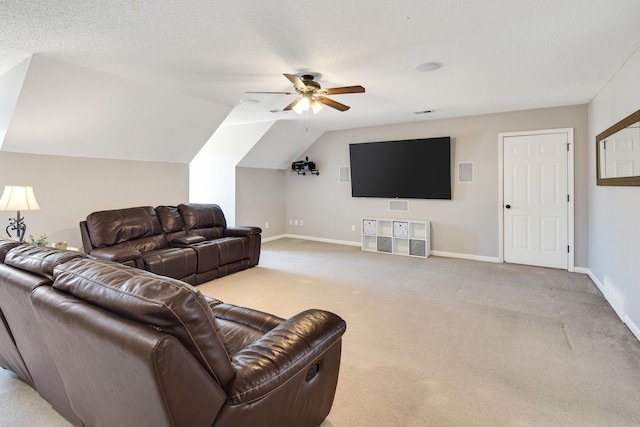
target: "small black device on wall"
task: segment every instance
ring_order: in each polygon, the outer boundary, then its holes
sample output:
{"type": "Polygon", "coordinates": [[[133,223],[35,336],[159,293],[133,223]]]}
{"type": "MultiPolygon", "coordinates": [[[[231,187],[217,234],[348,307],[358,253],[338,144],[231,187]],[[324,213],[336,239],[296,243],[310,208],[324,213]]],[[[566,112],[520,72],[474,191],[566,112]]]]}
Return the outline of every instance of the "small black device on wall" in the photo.
{"type": "Polygon", "coordinates": [[[316,168],[315,162],[309,161],[307,156],[304,161],[300,160],[301,161],[295,161],[292,163],[291,170],[296,173],[300,175],[305,175],[309,173],[313,175],[319,175],[319,171],[316,168]]]}

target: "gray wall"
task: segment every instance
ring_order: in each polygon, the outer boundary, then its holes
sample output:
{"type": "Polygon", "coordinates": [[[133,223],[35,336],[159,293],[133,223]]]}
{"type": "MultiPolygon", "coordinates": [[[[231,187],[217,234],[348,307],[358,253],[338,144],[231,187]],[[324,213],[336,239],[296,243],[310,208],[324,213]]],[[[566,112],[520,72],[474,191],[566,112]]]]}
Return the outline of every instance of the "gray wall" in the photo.
{"type": "MultiPolygon", "coordinates": [[[[0,152],[0,193],[6,185],[29,185],[34,187],[35,196],[42,210],[21,212],[27,225],[27,237],[30,233],[36,237],[45,233],[51,242],[65,240],[70,246],[82,248],[78,223],[93,211],[145,205],[176,204],[188,201],[188,165],[184,164],[113,160],[0,152]]],[[[15,212],[0,211],[0,234],[6,238],[4,229],[8,224],[8,218],[15,218],[15,212]]]]}
{"type": "Polygon", "coordinates": [[[360,242],[360,222],[363,217],[385,218],[428,219],[432,225],[432,249],[454,255],[494,259],[499,255],[498,158],[498,133],[504,132],[562,128],[575,128],[575,203],[576,267],[586,267],[588,254],[587,229],[588,225],[586,184],[587,178],[587,137],[587,105],[580,105],[440,120],[330,132],[325,134],[302,155],[316,162],[320,170],[320,176],[304,176],[286,173],[286,193],[287,207],[285,225],[287,234],[339,241],[360,242]],[[355,143],[441,136],[452,136],[454,172],[457,162],[474,162],[475,170],[474,184],[460,184],[453,178],[453,197],[451,201],[433,200],[409,200],[409,212],[388,212],[388,199],[372,199],[352,198],[349,184],[339,184],[339,167],[349,165],[349,143],[355,143]],[[303,225],[289,225],[289,221],[302,220],[303,225]]]}
{"type": "Polygon", "coordinates": [[[615,310],[640,340],[640,264],[637,259],[640,252],[640,227],[638,227],[638,213],[640,209],[640,187],[614,187],[596,186],[595,167],[595,136],[625,117],[640,109],[640,51],[633,56],[601,92],[594,98],[589,107],[589,175],[588,179],[589,195],[589,233],[590,239],[588,265],[593,278],[615,310]]]}
{"type": "Polygon", "coordinates": [[[286,215],[285,182],[286,171],[281,169],[245,168],[237,167],[236,172],[236,186],[238,190],[236,196],[236,225],[261,226],[263,239],[282,235],[286,233],[285,223],[284,219],[286,215]]]}

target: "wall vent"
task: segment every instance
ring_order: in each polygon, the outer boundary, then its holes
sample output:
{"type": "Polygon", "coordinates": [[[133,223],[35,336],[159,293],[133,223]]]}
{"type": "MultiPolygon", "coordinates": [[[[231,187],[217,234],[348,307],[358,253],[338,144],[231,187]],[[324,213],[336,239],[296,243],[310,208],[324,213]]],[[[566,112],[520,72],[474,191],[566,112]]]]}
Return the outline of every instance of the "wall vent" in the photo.
{"type": "Polygon", "coordinates": [[[339,168],[339,183],[349,183],[350,181],[350,168],[346,166],[339,168]]]}
{"type": "Polygon", "coordinates": [[[407,211],[409,210],[408,201],[398,200],[389,200],[389,211],[407,211]]]}

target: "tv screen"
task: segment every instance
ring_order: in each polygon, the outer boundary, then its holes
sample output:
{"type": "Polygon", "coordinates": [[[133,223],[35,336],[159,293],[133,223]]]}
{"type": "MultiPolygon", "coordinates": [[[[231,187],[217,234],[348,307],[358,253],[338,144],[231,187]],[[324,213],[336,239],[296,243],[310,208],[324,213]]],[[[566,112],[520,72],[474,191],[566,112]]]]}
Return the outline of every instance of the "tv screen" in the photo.
{"type": "Polygon", "coordinates": [[[395,198],[436,199],[451,199],[451,166],[450,137],[441,137],[394,141],[350,144],[350,162],[352,197],[395,198]]]}

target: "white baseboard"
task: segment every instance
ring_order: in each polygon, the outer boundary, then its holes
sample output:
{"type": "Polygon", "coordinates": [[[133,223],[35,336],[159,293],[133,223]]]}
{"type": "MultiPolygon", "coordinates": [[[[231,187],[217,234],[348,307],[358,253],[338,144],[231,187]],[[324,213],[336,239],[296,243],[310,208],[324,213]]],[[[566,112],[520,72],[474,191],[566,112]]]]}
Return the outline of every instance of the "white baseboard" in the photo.
{"type": "Polygon", "coordinates": [[[618,289],[618,287],[611,283],[602,283],[589,268],[582,269],[591,278],[606,300],[621,320],[629,329],[640,342],[640,329],[629,317],[626,312],[626,295],[618,289]]]}
{"type": "Polygon", "coordinates": [[[624,322],[627,317],[626,306],[626,295],[610,280],[605,277],[603,282],[590,271],[589,271],[588,275],[596,285],[610,305],[614,310],[620,319],[624,322]]]}
{"type": "Polygon", "coordinates": [[[295,239],[315,241],[324,243],[328,243],[360,247],[362,243],[358,242],[330,239],[308,236],[288,234],[284,234],[280,235],[262,239],[262,242],[267,242],[277,240],[284,238],[291,238],[295,239]]]}
{"type": "Polygon", "coordinates": [[[430,252],[432,256],[437,256],[463,259],[479,261],[487,262],[496,263],[500,262],[498,257],[491,257],[475,255],[448,252],[431,250],[430,252]]]}
{"type": "MultiPolygon", "coordinates": [[[[267,242],[284,238],[292,238],[296,239],[316,241],[325,243],[329,243],[352,246],[358,247],[362,246],[360,241],[347,241],[314,237],[301,235],[284,234],[281,235],[262,239],[262,242],[267,242]]],[[[496,263],[500,260],[496,257],[492,257],[464,254],[439,251],[435,251],[431,250],[429,254],[436,256],[465,259],[496,263]]]]}
{"type": "Polygon", "coordinates": [[[634,335],[640,342],[640,328],[627,316],[625,316],[625,320],[624,321],[627,326],[634,335]]]}
{"type": "Polygon", "coordinates": [[[575,273],[585,274],[589,275],[590,271],[588,268],[580,267],[575,267],[574,270],[575,273]]]}
{"type": "Polygon", "coordinates": [[[604,288],[603,284],[602,284],[596,276],[592,273],[590,269],[587,268],[586,270],[586,274],[588,275],[598,288],[603,295],[605,295],[604,288]]]}
{"type": "Polygon", "coordinates": [[[338,244],[343,245],[361,247],[361,242],[359,241],[355,242],[351,241],[347,241],[331,239],[322,238],[309,236],[287,234],[283,237],[298,239],[314,241],[326,243],[338,244]]]}
{"type": "Polygon", "coordinates": [[[285,235],[278,235],[276,236],[266,237],[262,237],[261,242],[264,243],[277,240],[284,238],[285,238],[285,235]]]}

